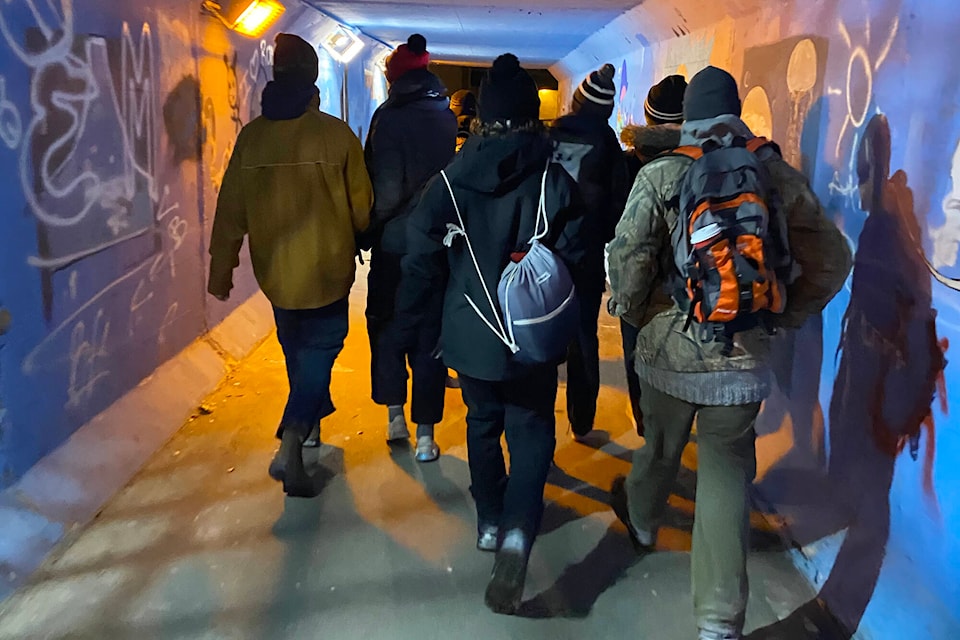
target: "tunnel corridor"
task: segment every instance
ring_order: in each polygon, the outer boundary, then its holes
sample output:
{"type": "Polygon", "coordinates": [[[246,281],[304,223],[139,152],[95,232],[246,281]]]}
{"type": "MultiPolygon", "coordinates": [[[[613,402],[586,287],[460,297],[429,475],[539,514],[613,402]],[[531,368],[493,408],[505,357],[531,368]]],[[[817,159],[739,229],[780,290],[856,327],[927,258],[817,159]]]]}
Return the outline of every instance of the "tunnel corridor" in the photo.
{"type": "Polygon", "coordinates": [[[580,80],[607,62],[616,68],[613,131],[643,123],[646,90],[667,74],[692,76],[709,64],[729,70],[739,83],[745,121],[756,134],[775,139],[846,236],[867,288],[845,287],[824,312],[775,347],[775,388],[758,419],[748,629],[751,638],[951,639],[960,637],[960,432],[952,409],[960,399],[950,344],[960,338],[960,69],[960,7],[955,0],[593,0],[384,0],[263,2],[264,27],[244,21],[252,0],[145,0],[14,0],[0,3],[0,197],[4,204],[0,285],[0,638],[430,638],[450,635],[498,638],[637,637],[669,640],[694,636],[688,560],[698,450],[690,444],[657,553],[638,561],[606,501],[611,479],[629,468],[630,452],[643,444],[630,425],[618,324],[601,313],[602,388],[597,433],[585,444],[571,440],[561,398],[558,402],[558,449],[548,482],[544,536],[536,548],[522,616],[510,620],[488,614],[479,598],[489,565],[474,552],[462,399],[451,388],[438,438],[443,454],[437,466],[417,465],[410,450],[385,447],[379,409],[370,402],[369,355],[364,336],[365,266],[352,292],[350,337],[333,376],[338,413],[324,426],[324,447],[308,460],[323,488],[313,501],[285,500],[265,473],[287,385],[270,305],[260,292],[245,249],[229,303],[206,295],[209,244],[218,193],[240,129],[260,114],[260,93],[271,76],[274,35],[293,32],[318,46],[321,110],[344,120],[363,141],[375,110],[386,98],[385,57],[414,31],[426,36],[435,69],[451,91],[475,87],[494,57],[510,50],[536,75],[545,121],[567,111],[580,80]],[[869,152],[885,169],[880,204],[863,201],[858,163],[869,152]],[[887,451],[872,434],[919,403],[929,410],[887,451]],[[870,126],[887,128],[883,149],[864,142],[870,126]],[[945,367],[931,366],[930,348],[945,356],[945,367]]]}

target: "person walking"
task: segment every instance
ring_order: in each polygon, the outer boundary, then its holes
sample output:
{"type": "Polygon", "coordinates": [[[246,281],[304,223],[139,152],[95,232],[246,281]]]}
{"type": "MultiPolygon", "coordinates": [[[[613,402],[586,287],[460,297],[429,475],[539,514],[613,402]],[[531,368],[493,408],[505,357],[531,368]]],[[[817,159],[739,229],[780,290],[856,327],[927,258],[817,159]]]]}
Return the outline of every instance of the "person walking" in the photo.
{"type": "Polygon", "coordinates": [[[210,245],[209,293],[226,302],[233,287],[232,272],[238,266],[243,237],[248,236],[254,272],[260,287],[273,306],[278,338],[284,353],[290,390],[277,435],[282,441],[268,472],[292,496],[307,496],[312,488],[303,466],[302,445],[321,420],[335,411],[330,392],[332,369],[348,331],[348,295],[355,278],[356,235],[366,229],[373,199],[361,144],[346,123],[319,110],[318,57],[315,48],[297,36],[283,33],[276,36],[273,69],[275,79],[267,84],[262,95],[262,115],[241,129],[220,189],[210,245]]]}
{"type": "Polygon", "coordinates": [[[747,493],[756,471],[754,422],[771,383],[768,359],[770,331],[794,329],[823,308],[844,284],[851,267],[850,249],[839,230],[826,217],[803,176],[781,159],[776,147],[756,138],[742,120],[736,81],[724,70],[708,67],[692,79],[685,93],[682,148],[641,168],[610,250],[611,311],[640,328],[635,358],[646,434],[646,445],[635,452],[630,476],[616,478],[611,489],[611,504],[640,554],[652,551],[685,445],[696,419],[699,475],[693,536],[692,589],[700,640],[736,640],[741,638],[748,592],[746,566],[750,511],[747,493]],[[737,295],[732,302],[712,288],[718,282],[732,284],[737,295]],[[677,292],[674,300],[650,299],[658,288],[677,292]],[[734,320],[719,322],[713,312],[725,313],[730,304],[734,320]],[[680,254],[686,257],[684,278],[675,264],[680,254]],[[768,225],[756,225],[757,216],[768,216],[768,225]]]}
{"type": "Polygon", "coordinates": [[[467,409],[467,441],[472,493],[477,506],[479,550],[496,551],[492,576],[484,597],[488,607],[498,613],[513,614],[520,605],[531,547],[538,532],[543,511],[543,491],[555,448],[555,403],[558,381],[558,365],[567,344],[565,336],[559,347],[557,361],[538,364],[522,364],[493,327],[508,321],[498,302],[495,284],[508,266],[532,251],[531,239],[545,233],[540,242],[573,269],[584,259],[575,184],[561,166],[551,163],[552,146],[539,121],[539,97],[536,84],[512,53],[498,57],[482,82],[479,99],[479,123],[472,138],[442,176],[431,182],[410,221],[410,243],[402,268],[398,321],[409,340],[427,319],[426,303],[437,289],[444,292],[442,339],[444,363],[458,372],[467,409]],[[510,453],[510,474],[506,470],[500,440],[505,433],[510,453]]]}
{"type": "Polygon", "coordinates": [[[417,425],[416,459],[421,462],[436,461],[440,452],[434,438],[435,423],[442,421],[447,374],[437,352],[442,299],[439,294],[424,302],[430,320],[423,323],[416,342],[401,346],[396,339],[394,316],[401,261],[407,249],[408,219],[426,182],[447,165],[455,153],[457,120],[450,110],[445,88],[439,78],[428,70],[430,57],[424,37],[415,33],[389,57],[385,65],[390,97],[374,114],[365,151],[375,196],[371,227],[364,244],[372,248],[366,316],[371,350],[372,395],[374,402],[388,408],[387,442],[405,442],[409,436],[404,406],[407,400],[408,363],[413,376],[411,418],[417,425]]]}
{"type": "Polygon", "coordinates": [[[608,123],[613,112],[616,92],[614,82],[615,68],[607,64],[587,76],[576,90],[572,102],[572,113],[559,118],[551,128],[550,133],[557,146],[557,156],[577,182],[586,215],[582,227],[587,247],[587,256],[575,277],[580,303],[580,329],[568,352],[566,401],[568,417],[574,437],[580,440],[593,430],[600,384],[598,321],[603,295],[606,289],[605,246],[613,237],[615,227],[622,214],[629,188],[623,154],[615,133],[608,123]]]}
{"type": "MultiPolygon", "coordinates": [[[[683,76],[671,74],[649,89],[644,105],[646,126],[628,125],[621,131],[620,139],[628,147],[625,153],[629,185],[628,189],[632,188],[637,175],[642,167],[660,155],[674,149],[680,145],[681,125],[683,121],[683,98],[687,85],[683,76]]],[[[624,360],[630,406],[630,415],[640,436],[644,435],[643,416],[640,407],[640,383],[636,372],[634,355],[639,331],[627,318],[621,317],[620,321],[624,360]]]]}
{"type": "Polygon", "coordinates": [[[450,105],[451,110],[457,118],[458,125],[456,151],[459,152],[464,144],[471,135],[471,126],[477,115],[477,99],[474,93],[467,89],[461,89],[452,94],[450,105]]]}

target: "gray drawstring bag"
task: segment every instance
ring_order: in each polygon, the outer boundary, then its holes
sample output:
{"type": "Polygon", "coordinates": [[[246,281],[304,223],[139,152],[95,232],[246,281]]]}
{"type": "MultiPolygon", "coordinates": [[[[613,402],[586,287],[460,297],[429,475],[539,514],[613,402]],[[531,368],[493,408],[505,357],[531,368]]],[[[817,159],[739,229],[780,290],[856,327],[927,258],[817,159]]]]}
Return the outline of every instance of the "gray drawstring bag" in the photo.
{"type": "Polygon", "coordinates": [[[545,203],[547,171],[543,174],[535,231],[529,242],[529,249],[516,260],[509,263],[502,272],[497,289],[500,313],[484,280],[451,184],[445,172],[441,171],[457,213],[459,225],[449,224],[444,244],[450,248],[456,237],[462,236],[475,267],[494,319],[493,323],[469,295],[464,294],[467,301],[487,327],[498,337],[511,352],[516,363],[529,365],[558,363],[564,359],[569,345],[576,335],[579,315],[579,307],[573,280],[567,267],[556,254],[540,242],[548,234],[549,226],[545,203]]]}

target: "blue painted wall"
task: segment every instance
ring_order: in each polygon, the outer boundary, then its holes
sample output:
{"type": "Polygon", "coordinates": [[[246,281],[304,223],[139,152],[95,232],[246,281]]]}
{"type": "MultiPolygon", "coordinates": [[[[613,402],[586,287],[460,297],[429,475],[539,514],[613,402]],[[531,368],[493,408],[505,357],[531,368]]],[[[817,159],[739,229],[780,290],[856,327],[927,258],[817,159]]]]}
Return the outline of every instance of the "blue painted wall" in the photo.
{"type": "Polygon", "coordinates": [[[740,80],[747,122],[782,143],[788,159],[807,173],[826,210],[848,236],[857,259],[857,271],[823,315],[777,348],[778,389],[766,404],[758,426],[759,488],[803,548],[797,559],[837,617],[867,638],[960,638],[960,441],[956,345],[960,343],[959,248],[960,236],[960,71],[955,34],[960,27],[960,8],[954,0],[849,0],[814,3],[719,3],[709,11],[709,24],[697,23],[696,2],[681,0],[672,3],[649,1],[607,27],[554,68],[567,95],[589,70],[609,60],[617,66],[622,100],[610,124],[643,123],[642,103],[650,85],[671,72],[691,76],[708,63],[727,68],[740,80]],[[669,4],[678,10],[682,24],[662,22],[657,10],[669,4]],[[915,452],[907,439],[889,441],[889,431],[920,434],[915,452]],[[949,363],[938,367],[944,350],[949,363]]]}
{"type": "MultiPolygon", "coordinates": [[[[259,93],[270,77],[273,33],[281,29],[316,38],[326,19],[294,0],[279,24],[261,40],[244,39],[199,12],[196,0],[154,0],[144,3],[96,2],[92,0],[52,0],[48,2],[1,3],[0,10],[0,196],[3,232],[0,236],[0,313],[10,312],[9,327],[0,328],[0,489],[10,485],[41,457],[219,321],[257,290],[245,251],[231,303],[222,304],[205,295],[207,247],[219,185],[239,129],[259,114],[259,93]]],[[[342,69],[321,51],[321,91],[324,110],[341,116],[342,69]]],[[[369,117],[368,110],[357,108],[358,117],[369,117]]],[[[136,429],[137,416],[130,416],[131,429],[136,429]]]]}

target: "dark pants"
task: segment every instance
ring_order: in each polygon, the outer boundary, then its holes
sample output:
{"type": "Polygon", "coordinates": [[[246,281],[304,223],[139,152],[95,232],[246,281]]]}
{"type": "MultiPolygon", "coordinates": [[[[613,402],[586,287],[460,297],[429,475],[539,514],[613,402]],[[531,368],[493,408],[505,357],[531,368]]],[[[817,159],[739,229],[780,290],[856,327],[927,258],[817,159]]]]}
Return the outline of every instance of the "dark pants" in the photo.
{"type": "Polygon", "coordinates": [[[600,388],[598,320],[603,293],[602,289],[594,287],[578,288],[580,307],[580,325],[577,338],[568,349],[567,372],[567,412],[574,434],[585,435],[593,429],[597,406],[597,400],[600,388]]]}
{"type": "Polygon", "coordinates": [[[367,326],[371,349],[372,398],[375,403],[385,406],[403,406],[407,401],[408,364],[413,373],[411,419],[417,424],[432,425],[442,421],[446,385],[447,369],[438,355],[439,329],[442,310],[442,291],[432,300],[427,322],[422,323],[413,345],[402,345],[396,334],[394,320],[396,298],[400,283],[402,256],[383,252],[374,248],[368,279],[367,326]]]}
{"type": "Polygon", "coordinates": [[[709,632],[738,634],[742,631],[748,591],[746,560],[749,538],[749,514],[748,489],[756,473],[755,435],[754,426],[760,407],[759,403],[740,406],[698,406],[663,393],[642,382],[641,402],[646,428],[646,444],[634,454],[633,465],[626,484],[632,524],[640,531],[653,534],[663,519],[671,489],[678,474],[684,449],[689,440],[693,422],[697,420],[698,476],[692,549],[692,585],[695,613],[699,627],[709,632]]]}
{"type": "Polygon", "coordinates": [[[543,511],[543,492],[555,449],[555,405],[558,381],[556,366],[534,369],[525,377],[499,382],[483,381],[460,375],[462,394],[467,407],[467,436],[469,465],[471,474],[471,492],[476,502],[479,524],[497,524],[503,532],[520,528],[531,542],[538,532],[543,511]],[[507,477],[500,438],[505,432],[512,467],[507,477]]]}
{"type": "Polygon", "coordinates": [[[621,330],[625,370],[629,397],[632,411],[639,433],[643,436],[643,415],[640,406],[640,382],[636,370],[635,354],[639,331],[636,327],[621,319],[621,330]]]}
{"type": "Polygon", "coordinates": [[[279,438],[285,428],[294,429],[305,438],[321,419],[332,414],[335,410],[330,394],[330,387],[333,364],[343,348],[349,325],[349,301],[345,298],[326,307],[306,310],[287,310],[274,307],[278,338],[285,357],[290,391],[278,434],[279,438]]]}

